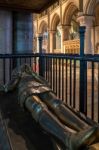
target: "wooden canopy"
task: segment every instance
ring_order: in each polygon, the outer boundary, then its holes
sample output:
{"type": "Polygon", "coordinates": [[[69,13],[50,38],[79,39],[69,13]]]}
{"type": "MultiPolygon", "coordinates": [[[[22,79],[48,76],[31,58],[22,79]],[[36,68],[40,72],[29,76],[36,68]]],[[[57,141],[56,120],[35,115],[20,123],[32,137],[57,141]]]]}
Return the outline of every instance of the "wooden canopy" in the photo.
{"type": "Polygon", "coordinates": [[[51,5],[57,1],[59,0],[0,0],[0,8],[14,10],[20,10],[24,11],[22,10],[27,11],[34,12],[37,13],[35,12],[39,13],[50,6],[51,5]]]}

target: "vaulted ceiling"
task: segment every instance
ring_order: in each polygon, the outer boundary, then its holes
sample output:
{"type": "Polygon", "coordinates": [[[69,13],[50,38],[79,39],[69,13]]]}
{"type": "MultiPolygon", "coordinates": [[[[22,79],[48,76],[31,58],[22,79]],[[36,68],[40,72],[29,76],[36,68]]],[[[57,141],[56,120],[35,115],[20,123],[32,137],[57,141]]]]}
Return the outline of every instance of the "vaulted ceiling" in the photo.
{"type": "Polygon", "coordinates": [[[51,5],[57,1],[59,0],[0,0],[0,8],[14,10],[22,10],[20,11],[25,10],[23,11],[37,12],[38,13],[49,7],[51,5]]]}

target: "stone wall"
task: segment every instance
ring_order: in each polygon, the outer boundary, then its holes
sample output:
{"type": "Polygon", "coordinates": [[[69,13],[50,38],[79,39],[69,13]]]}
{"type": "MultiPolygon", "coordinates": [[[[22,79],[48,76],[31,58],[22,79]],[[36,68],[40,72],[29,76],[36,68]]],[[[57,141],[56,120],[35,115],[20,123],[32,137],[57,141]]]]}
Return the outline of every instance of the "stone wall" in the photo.
{"type": "MultiPolygon", "coordinates": [[[[28,53],[32,52],[33,46],[32,47],[33,41],[33,31],[32,20],[33,18],[31,13],[13,12],[2,10],[0,10],[0,54],[4,54],[21,53],[28,53]]],[[[9,76],[10,72],[9,71],[10,65],[10,61],[7,59],[5,62],[5,82],[8,82],[9,80],[9,76]]],[[[3,71],[4,64],[3,60],[0,59],[0,84],[3,80],[4,70],[3,71]]],[[[17,64],[17,61],[16,62],[17,64]]]]}

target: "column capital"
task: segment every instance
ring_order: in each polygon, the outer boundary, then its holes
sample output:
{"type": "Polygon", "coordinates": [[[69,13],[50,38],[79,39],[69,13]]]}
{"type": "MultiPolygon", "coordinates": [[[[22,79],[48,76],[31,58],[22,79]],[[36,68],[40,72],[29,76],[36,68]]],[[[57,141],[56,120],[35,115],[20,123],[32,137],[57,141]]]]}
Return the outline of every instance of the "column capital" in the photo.
{"type": "Polygon", "coordinates": [[[99,30],[99,25],[94,27],[96,28],[94,29],[99,30]]]}
{"type": "Polygon", "coordinates": [[[38,38],[43,36],[42,33],[36,33],[36,37],[38,38]]]}
{"type": "Polygon", "coordinates": [[[38,38],[39,41],[42,41],[43,39],[42,35],[41,37],[40,35],[38,38]]]}
{"type": "Polygon", "coordinates": [[[77,19],[77,20],[80,24],[80,26],[92,27],[93,23],[93,22],[95,19],[95,17],[93,16],[84,16],[86,15],[81,16],[79,15],[77,19]]]}
{"type": "Polygon", "coordinates": [[[71,25],[62,25],[64,24],[60,25],[60,29],[63,30],[65,30],[71,27],[71,25]]]}
{"type": "Polygon", "coordinates": [[[56,30],[48,30],[48,32],[52,34],[56,33],[56,30]]]}

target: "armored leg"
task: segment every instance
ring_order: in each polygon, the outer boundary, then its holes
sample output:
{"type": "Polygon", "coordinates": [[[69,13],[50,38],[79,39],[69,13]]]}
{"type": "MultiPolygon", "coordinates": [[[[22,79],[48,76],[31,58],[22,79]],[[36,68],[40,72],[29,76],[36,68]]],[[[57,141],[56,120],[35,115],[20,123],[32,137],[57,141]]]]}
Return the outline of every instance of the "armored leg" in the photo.
{"type": "MultiPolygon", "coordinates": [[[[54,93],[49,90],[48,92],[41,93],[39,97],[40,97],[40,98],[54,113],[55,114],[56,114],[59,119],[66,125],[77,131],[80,131],[87,128],[89,126],[79,118],[69,109],[64,105],[62,101],[58,100],[56,96],[55,95],[54,93]]],[[[31,67],[30,69],[27,65],[27,73],[29,73],[37,82],[42,83],[43,83],[43,85],[47,86],[47,84],[45,80],[41,77],[36,74],[36,73],[31,71],[31,67]]]]}
{"type": "Polygon", "coordinates": [[[45,103],[46,103],[46,104],[57,116],[64,124],[73,129],[77,131],[80,131],[87,128],[88,126],[88,125],[75,115],[69,108],[65,106],[63,102],[58,99],[57,98],[52,92],[44,92],[46,93],[41,93],[39,97],[40,97],[41,100],[45,103]]]}
{"type": "MultiPolygon", "coordinates": [[[[31,113],[33,118],[45,131],[53,136],[62,142],[65,146],[67,148],[70,150],[77,150],[83,146],[85,145],[89,145],[95,141],[96,137],[97,127],[90,128],[88,129],[75,134],[70,132],[69,130],[65,129],[63,125],[60,122],[48,109],[45,104],[41,102],[39,98],[36,96],[30,96],[24,101],[24,105],[27,110],[31,113]]],[[[99,135],[98,136],[99,138],[99,135]]]]}
{"type": "Polygon", "coordinates": [[[21,68],[21,72],[19,73],[18,80],[15,72],[15,78],[13,86],[9,83],[7,89],[9,90],[7,91],[12,90],[18,85],[18,96],[19,102],[21,106],[26,108],[32,115],[33,119],[42,127],[42,129],[53,136],[60,141],[65,145],[66,149],[68,148],[70,150],[77,150],[83,146],[85,145],[89,145],[96,142],[99,137],[99,131],[98,127],[90,127],[69,110],[60,100],[58,100],[51,90],[47,85],[45,81],[42,82],[42,81],[41,77],[40,80],[38,75],[37,77],[35,73],[31,74],[31,70],[26,66],[25,66],[21,68]],[[69,126],[68,127],[81,132],[79,132],[75,134],[69,131],[71,130],[65,129],[65,125],[67,126],[69,126]],[[36,80],[35,85],[32,81],[33,79],[36,80]],[[39,85],[37,85],[36,81],[37,83],[38,81],[39,85]],[[61,123],[60,121],[62,121],[63,122],[61,123]],[[62,124],[63,123],[65,124],[64,126],[63,124],[62,124]],[[24,73],[22,72],[23,70],[24,72],[24,73]],[[57,118],[55,116],[56,114],[57,118]],[[87,129],[87,130],[84,129],[88,128],[87,129]]]}

